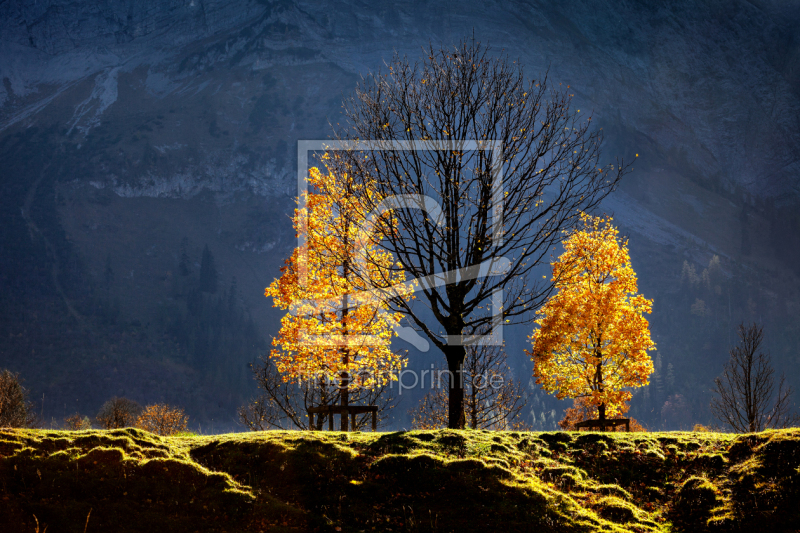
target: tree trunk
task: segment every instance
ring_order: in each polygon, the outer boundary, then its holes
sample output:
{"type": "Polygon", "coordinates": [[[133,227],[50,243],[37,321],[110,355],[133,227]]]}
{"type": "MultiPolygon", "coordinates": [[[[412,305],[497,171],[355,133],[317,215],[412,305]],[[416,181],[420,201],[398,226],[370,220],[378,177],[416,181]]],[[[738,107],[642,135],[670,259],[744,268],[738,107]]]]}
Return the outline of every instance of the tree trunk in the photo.
{"type": "Polygon", "coordinates": [[[445,353],[448,364],[449,376],[448,426],[451,429],[463,429],[465,424],[464,401],[464,390],[463,365],[466,353],[465,347],[461,345],[447,346],[445,353]]]}
{"type": "MultiPolygon", "coordinates": [[[[599,420],[602,422],[606,420],[605,403],[603,403],[599,406],[598,410],[599,414],[599,420]]],[[[607,429],[605,425],[603,425],[601,431],[606,431],[607,429]]]]}
{"type": "MultiPolygon", "coordinates": [[[[477,426],[478,407],[477,402],[477,389],[473,381],[471,388],[470,386],[471,396],[469,406],[470,411],[471,423],[471,429],[478,429],[477,426]]],[[[475,376],[470,376],[474,379],[475,379],[475,376]]]]}
{"type": "MultiPolygon", "coordinates": [[[[350,356],[349,347],[345,346],[343,350],[343,355],[342,362],[345,370],[341,373],[340,396],[341,400],[340,404],[342,408],[349,406],[349,387],[350,379],[348,366],[350,362],[350,356]]],[[[347,339],[348,331],[347,318],[349,311],[349,295],[346,291],[342,298],[342,334],[347,339]]],[[[345,432],[349,431],[349,414],[343,411],[340,415],[341,417],[341,431],[345,432]]],[[[346,285],[349,280],[349,255],[343,259],[342,267],[343,275],[346,285]]],[[[349,226],[349,220],[345,220],[344,237],[343,241],[344,245],[345,253],[349,252],[348,244],[349,226]]]]}
{"type": "MultiPolygon", "coordinates": [[[[347,407],[349,404],[349,390],[347,381],[346,373],[343,373],[342,381],[341,400],[340,406],[347,407]]],[[[349,431],[349,416],[343,412],[341,415],[341,431],[345,432],[349,431]]]]}

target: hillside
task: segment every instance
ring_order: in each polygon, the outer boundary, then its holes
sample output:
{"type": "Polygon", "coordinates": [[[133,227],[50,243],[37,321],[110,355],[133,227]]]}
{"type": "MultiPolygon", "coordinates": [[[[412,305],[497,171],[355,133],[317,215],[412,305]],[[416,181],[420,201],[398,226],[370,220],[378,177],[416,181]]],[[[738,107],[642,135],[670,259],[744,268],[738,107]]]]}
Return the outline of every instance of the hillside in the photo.
{"type": "Polygon", "coordinates": [[[23,430],[0,430],[0,499],[6,512],[0,513],[0,529],[12,533],[38,531],[156,531],[487,531],[491,530],[553,532],[603,531],[626,532],[665,531],[788,531],[800,528],[800,512],[796,504],[800,495],[800,430],[786,430],[739,436],[715,433],[531,433],[441,430],[370,434],[276,432],[163,438],[135,429],[107,431],[62,432],[23,430]]]}

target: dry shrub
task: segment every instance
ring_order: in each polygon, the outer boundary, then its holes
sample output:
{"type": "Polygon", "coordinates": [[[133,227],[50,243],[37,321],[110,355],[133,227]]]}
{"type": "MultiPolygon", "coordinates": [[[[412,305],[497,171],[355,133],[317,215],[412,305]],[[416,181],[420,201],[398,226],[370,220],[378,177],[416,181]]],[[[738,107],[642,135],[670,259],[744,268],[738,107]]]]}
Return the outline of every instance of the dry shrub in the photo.
{"type": "MultiPolygon", "coordinates": [[[[507,363],[507,356],[503,346],[479,345],[466,346],[466,356],[463,364],[464,388],[464,409],[466,426],[472,429],[501,430],[528,430],[522,415],[526,402],[521,384],[513,379],[513,373],[507,363]]],[[[429,391],[416,406],[408,411],[414,429],[433,429],[447,427],[448,423],[449,388],[450,374],[442,368],[431,370],[430,378],[432,387],[436,379],[436,387],[429,391]]],[[[479,334],[487,334],[488,330],[479,330],[479,334]]]]}
{"type": "MultiPolygon", "coordinates": [[[[576,431],[576,424],[583,421],[598,418],[599,414],[597,406],[591,404],[588,397],[580,397],[574,399],[573,407],[566,409],[564,418],[558,423],[562,430],[569,431],[576,431]]],[[[630,417],[630,432],[646,432],[647,430],[639,422],[630,417]]],[[[629,405],[623,404],[620,412],[623,416],[629,411],[629,405]]],[[[625,432],[625,427],[621,425],[610,429],[610,431],[625,432]]]]}
{"type": "Polygon", "coordinates": [[[116,429],[134,426],[142,411],[141,405],[134,401],[126,398],[114,397],[104,403],[96,416],[97,423],[104,429],[116,429]]]}
{"type": "Polygon", "coordinates": [[[181,408],[174,407],[164,404],[155,404],[146,406],[136,422],[136,427],[154,433],[164,436],[172,435],[176,433],[185,431],[187,427],[188,417],[181,408]]]}
{"type": "Polygon", "coordinates": [[[0,427],[36,427],[37,425],[35,413],[33,411],[33,405],[27,400],[28,392],[22,385],[18,374],[10,372],[9,370],[2,370],[0,373],[0,427]]]}
{"type": "Polygon", "coordinates": [[[77,431],[82,430],[87,430],[92,428],[91,423],[88,417],[81,416],[78,412],[64,419],[64,425],[65,429],[77,431]]]}

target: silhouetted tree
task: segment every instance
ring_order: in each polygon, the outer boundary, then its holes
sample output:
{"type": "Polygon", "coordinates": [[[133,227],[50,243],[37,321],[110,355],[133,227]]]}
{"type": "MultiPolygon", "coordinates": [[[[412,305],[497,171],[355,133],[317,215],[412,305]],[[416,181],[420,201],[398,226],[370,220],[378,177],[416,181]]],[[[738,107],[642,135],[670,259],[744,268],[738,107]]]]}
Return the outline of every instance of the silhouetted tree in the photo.
{"type": "Polygon", "coordinates": [[[465,425],[464,411],[463,364],[466,354],[464,343],[449,340],[474,335],[482,326],[512,323],[528,323],[552,290],[554,282],[530,276],[562,239],[561,231],[575,226],[579,211],[590,211],[611,192],[627,168],[623,165],[600,167],[601,132],[590,130],[591,118],[571,108],[571,88],[551,85],[546,78],[526,82],[519,62],[491,55],[488,48],[474,41],[463,41],[455,48],[436,49],[431,45],[420,62],[412,62],[397,53],[385,72],[370,75],[344,106],[345,124],[335,137],[356,142],[354,149],[329,152],[328,166],[336,175],[350,175],[365,193],[353,201],[373,212],[396,200],[391,216],[377,221],[380,246],[398,259],[396,269],[422,281],[416,301],[394,296],[389,300],[393,309],[403,313],[444,355],[453,378],[448,393],[448,427],[461,428],[465,425]],[[469,140],[488,141],[479,149],[466,145],[469,140]],[[503,302],[492,303],[502,290],[503,302]],[[486,309],[495,304],[497,316],[486,309]]]}
{"type": "Polygon", "coordinates": [[[128,427],[133,427],[142,411],[142,406],[138,403],[127,398],[113,397],[102,405],[98,413],[95,418],[98,424],[104,429],[114,429],[128,427]]]}
{"type": "Polygon", "coordinates": [[[178,267],[179,274],[184,277],[188,276],[191,272],[190,265],[190,261],[187,250],[188,246],[188,238],[184,237],[181,242],[180,249],[180,257],[178,267]]]}
{"type": "Polygon", "coordinates": [[[789,402],[792,390],[785,382],[785,376],[781,375],[776,391],[770,356],[759,351],[763,340],[763,328],[755,323],[747,327],[743,323],[738,326],[739,345],[730,350],[730,358],[721,376],[715,379],[715,386],[712,390],[715,396],[710,405],[712,413],[721,421],[740,433],[757,432],[770,428],[783,428],[793,426],[798,420],[797,415],[790,413],[791,406],[789,402]]]}
{"type": "Polygon", "coordinates": [[[104,271],[104,277],[105,287],[107,291],[109,291],[114,279],[114,271],[111,264],[111,259],[110,254],[107,254],[104,271]]]}

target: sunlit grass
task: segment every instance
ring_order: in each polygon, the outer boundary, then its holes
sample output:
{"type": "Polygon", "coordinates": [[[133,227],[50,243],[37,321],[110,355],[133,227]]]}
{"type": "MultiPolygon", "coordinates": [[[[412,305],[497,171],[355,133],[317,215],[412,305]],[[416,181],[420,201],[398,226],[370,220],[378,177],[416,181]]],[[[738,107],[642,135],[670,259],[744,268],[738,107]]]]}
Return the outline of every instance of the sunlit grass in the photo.
{"type": "Polygon", "coordinates": [[[800,429],[739,436],[709,432],[631,433],[542,433],[439,430],[384,433],[273,432],[161,437],[136,429],[105,431],[0,430],[0,500],[8,510],[0,516],[2,531],[34,531],[38,521],[40,529],[83,531],[88,515],[89,527],[119,531],[363,531],[490,531],[500,526],[507,531],[757,531],[769,524],[771,532],[800,528],[800,473],[800,429]]]}

